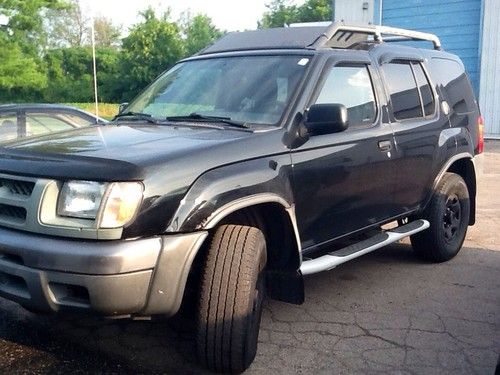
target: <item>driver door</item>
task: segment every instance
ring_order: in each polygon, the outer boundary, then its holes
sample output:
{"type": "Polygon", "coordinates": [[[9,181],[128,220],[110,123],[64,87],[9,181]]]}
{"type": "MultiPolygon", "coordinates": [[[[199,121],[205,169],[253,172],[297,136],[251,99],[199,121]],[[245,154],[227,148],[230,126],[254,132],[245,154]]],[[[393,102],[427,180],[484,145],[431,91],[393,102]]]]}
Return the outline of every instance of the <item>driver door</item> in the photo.
{"type": "Polygon", "coordinates": [[[323,103],[339,103],[347,106],[349,119],[349,128],[340,133],[312,136],[306,143],[291,151],[294,177],[293,185],[298,225],[304,250],[325,244],[334,239],[381,222],[394,215],[393,188],[392,183],[394,170],[392,166],[391,151],[394,146],[393,133],[389,123],[383,123],[380,111],[380,96],[374,88],[373,82],[379,79],[378,73],[365,61],[361,63],[340,63],[327,65],[314,95],[309,105],[323,103]]]}

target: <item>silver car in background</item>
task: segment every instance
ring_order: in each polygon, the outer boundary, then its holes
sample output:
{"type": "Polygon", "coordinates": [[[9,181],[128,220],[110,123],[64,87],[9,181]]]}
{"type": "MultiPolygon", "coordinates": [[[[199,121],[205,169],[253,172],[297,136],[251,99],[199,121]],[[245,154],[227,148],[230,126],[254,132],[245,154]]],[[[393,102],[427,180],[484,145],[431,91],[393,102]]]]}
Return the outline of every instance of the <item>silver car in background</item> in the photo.
{"type": "Polygon", "coordinates": [[[106,123],[106,120],[97,117],[92,114],[76,108],[64,105],[52,104],[5,104],[0,106],[0,144],[11,141],[16,139],[40,135],[83,127],[89,126],[98,123],[106,123]]]}

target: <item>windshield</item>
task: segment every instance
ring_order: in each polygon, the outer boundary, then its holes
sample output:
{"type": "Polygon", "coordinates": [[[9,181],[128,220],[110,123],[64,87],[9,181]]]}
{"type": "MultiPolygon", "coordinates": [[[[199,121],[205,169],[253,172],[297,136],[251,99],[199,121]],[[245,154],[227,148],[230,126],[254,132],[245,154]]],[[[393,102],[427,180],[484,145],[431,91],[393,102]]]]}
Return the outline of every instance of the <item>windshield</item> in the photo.
{"type": "Polygon", "coordinates": [[[156,119],[163,120],[168,117],[187,116],[194,114],[224,118],[244,123],[267,124],[271,125],[278,123],[289,100],[304,72],[310,59],[303,56],[240,56],[187,61],[177,65],[162,75],[133,101],[124,111],[149,115],[156,119]]]}

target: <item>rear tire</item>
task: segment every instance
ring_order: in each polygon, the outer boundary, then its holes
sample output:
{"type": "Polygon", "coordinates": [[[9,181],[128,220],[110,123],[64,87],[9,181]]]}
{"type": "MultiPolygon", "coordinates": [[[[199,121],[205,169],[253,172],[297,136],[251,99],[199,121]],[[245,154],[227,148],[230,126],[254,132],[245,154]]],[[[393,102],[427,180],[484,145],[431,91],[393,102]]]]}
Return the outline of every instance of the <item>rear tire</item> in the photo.
{"type": "Polygon", "coordinates": [[[233,373],[241,373],[249,367],[255,358],[263,303],[265,292],[265,279],[264,270],[267,258],[265,238],[261,231],[254,227],[239,225],[222,225],[217,230],[211,242],[202,276],[197,343],[200,362],[209,369],[216,372],[233,373]]]}
{"type": "Polygon", "coordinates": [[[427,260],[435,262],[443,262],[452,259],[460,250],[464,242],[469,221],[470,205],[469,194],[467,186],[462,177],[454,173],[446,172],[436,188],[430,203],[424,213],[423,218],[430,222],[430,227],[429,229],[411,236],[411,242],[414,250],[418,255],[427,260]]]}

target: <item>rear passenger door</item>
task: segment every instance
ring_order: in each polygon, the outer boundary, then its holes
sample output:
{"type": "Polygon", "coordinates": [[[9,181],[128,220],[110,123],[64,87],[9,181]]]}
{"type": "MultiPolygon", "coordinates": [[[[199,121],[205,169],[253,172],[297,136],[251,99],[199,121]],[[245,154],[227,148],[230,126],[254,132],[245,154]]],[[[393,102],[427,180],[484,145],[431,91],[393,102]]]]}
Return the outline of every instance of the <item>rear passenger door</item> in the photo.
{"type": "Polygon", "coordinates": [[[380,97],[374,87],[380,86],[380,81],[376,70],[363,63],[338,63],[326,66],[317,88],[308,105],[323,103],[343,103],[348,109],[349,127],[346,131],[339,133],[311,136],[306,143],[293,150],[291,155],[293,164],[293,186],[298,223],[302,246],[305,251],[352,232],[371,226],[392,216],[392,194],[389,186],[393,177],[390,152],[394,142],[391,125],[382,123],[378,104],[380,97]]]}
{"type": "Polygon", "coordinates": [[[395,141],[396,145],[393,155],[396,171],[394,185],[394,192],[395,206],[399,213],[406,213],[419,208],[429,193],[435,168],[440,162],[441,147],[454,147],[454,140],[448,141],[444,140],[445,145],[439,145],[444,139],[440,137],[443,130],[449,128],[449,123],[445,116],[440,117],[437,102],[437,96],[422,61],[398,60],[381,65],[381,69],[390,101],[390,121],[395,134],[395,141]]]}

